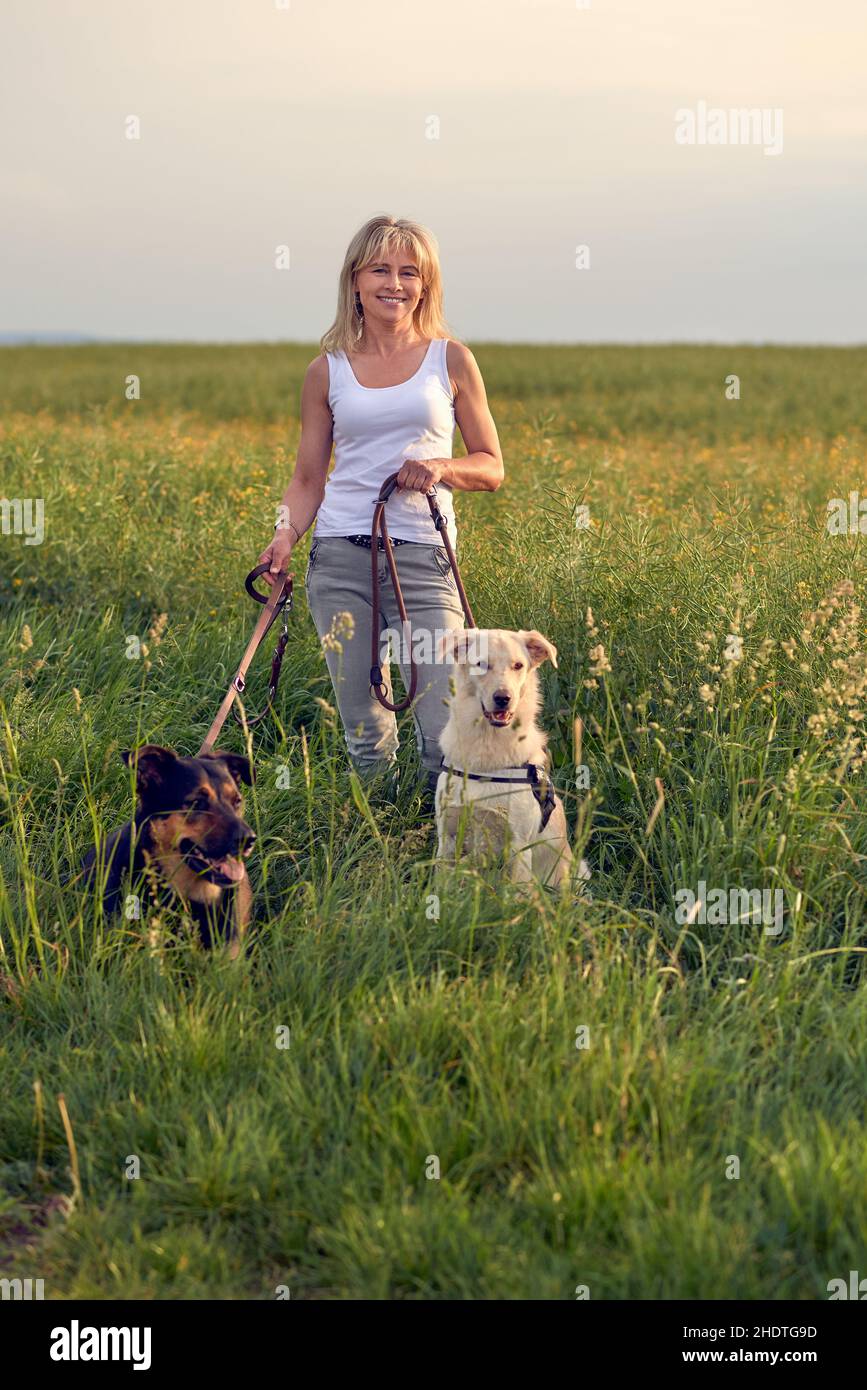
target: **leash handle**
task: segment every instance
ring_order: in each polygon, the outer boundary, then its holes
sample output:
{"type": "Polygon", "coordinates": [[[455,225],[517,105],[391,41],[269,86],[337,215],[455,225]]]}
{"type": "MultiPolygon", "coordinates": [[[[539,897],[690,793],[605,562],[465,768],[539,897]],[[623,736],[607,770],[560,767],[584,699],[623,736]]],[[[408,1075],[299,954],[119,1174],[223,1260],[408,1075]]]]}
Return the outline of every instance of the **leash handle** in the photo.
{"type": "Polygon", "coordinates": [[[235,675],[197,755],[201,756],[212,750],[236,697],[244,692],[247,671],[254,655],[278,615],[282,613],[284,629],[274,654],[267,704],[262,712],[247,721],[248,727],[259,723],[270,710],[275,692],[288,636],[287,616],[292,606],[292,574],[283,572],[272,586],[270,595],[262,595],[253,587],[255,580],[270,567],[265,563],[253,569],[245,580],[245,587],[251,596],[264,606],[235,675]]]}
{"type": "MultiPolygon", "coordinates": [[[[387,478],[381,488],[374,510],[371,532],[372,615],[370,688],[375,697],[384,708],[394,713],[404,710],[412,703],[417,690],[418,674],[412,651],[411,631],[400,584],[393,549],[386,524],[385,505],[398,486],[396,473],[387,478]],[[379,659],[379,633],[380,601],[378,577],[378,539],[380,532],[402,626],[402,633],[408,633],[410,677],[408,691],[403,701],[395,704],[388,700],[379,659]]],[[[436,487],[434,484],[425,495],[434,525],[443,542],[468,626],[473,629],[477,627],[461,577],[455,553],[448,535],[447,520],[438,505],[436,487]]]]}
{"type": "MultiPolygon", "coordinates": [[[[255,588],[255,580],[267,571],[270,571],[270,564],[266,562],[257,566],[245,577],[245,588],[250,597],[260,604],[266,605],[273,591],[274,585],[270,592],[262,593],[255,588]]],[[[284,582],[281,587],[282,593],[282,598],[279,605],[281,610],[288,603],[291,608],[292,586],[292,575],[283,575],[284,582]]]]}
{"type": "Polygon", "coordinates": [[[378,503],[383,503],[388,501],[392,494],[398,487],[397,479],[398,473],[389,476],[383,484],[378,499],[378,503]]]}

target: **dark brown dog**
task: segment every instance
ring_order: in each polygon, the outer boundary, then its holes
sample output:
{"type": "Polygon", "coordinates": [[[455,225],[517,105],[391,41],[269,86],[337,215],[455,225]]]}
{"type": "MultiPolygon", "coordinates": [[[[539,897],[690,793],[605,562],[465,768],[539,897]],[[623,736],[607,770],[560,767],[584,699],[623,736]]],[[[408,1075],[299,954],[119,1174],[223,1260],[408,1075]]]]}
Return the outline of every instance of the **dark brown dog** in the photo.
{"type": "MultiPolygon", "coordinates": [[[[106,879],[102,901],[107,915],[121,906],[123,877],[129,872],[133,881],[152,864],[169,900],[175,894],[195,922],[204,947],[224,942],[233,958],[239,955],[250,916],[252,893],[243,860],[251,850],[256,835],[244,819],[240,783],[253,783],[251,762],[243,755],[217,751],[193,758],[156,745],[147,745],[121,754],[125,764],[135,766],[138,804],[133,820],[111,835],[105,846],[106,879]]],[[[85,881],[92,881],[98,865],[95,847],[84,859],[85,881]]]]}

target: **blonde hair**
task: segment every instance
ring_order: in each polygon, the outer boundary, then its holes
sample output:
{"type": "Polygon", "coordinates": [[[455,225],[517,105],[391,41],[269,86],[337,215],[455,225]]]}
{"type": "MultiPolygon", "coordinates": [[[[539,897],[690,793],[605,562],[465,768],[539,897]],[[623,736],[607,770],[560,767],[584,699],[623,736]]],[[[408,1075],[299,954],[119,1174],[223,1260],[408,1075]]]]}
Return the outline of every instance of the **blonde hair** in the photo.
{"type": "Polygon", "coordinates": [[[339,278],[337,314],[334,322],[320,340],[321,352],[351,351],[357,348],[362,338],[364,321],[356,306],[353,276],[356,272],[383,260],[390,251],[409,253],[420,271],[424,295],[414,313],[414,327],[422,337],[429,339],[453,336],[443,315],[442,306],[443,294],[438,245],[435,236],[422,225],[410,220],[379,215],[366,222],[356,233],[349,244],[339,278]]]}

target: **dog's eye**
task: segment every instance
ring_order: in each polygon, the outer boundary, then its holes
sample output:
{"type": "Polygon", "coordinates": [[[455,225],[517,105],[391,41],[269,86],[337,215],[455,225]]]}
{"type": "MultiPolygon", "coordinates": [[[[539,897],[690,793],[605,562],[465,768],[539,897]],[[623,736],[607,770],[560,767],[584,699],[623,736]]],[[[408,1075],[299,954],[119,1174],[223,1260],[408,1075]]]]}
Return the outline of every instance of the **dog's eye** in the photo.
{"type": "Polygon", "coordinates": [[[209,809],[209,802],[207,797],[203,796],[198,796],[186,805],[188,810],[201,812],[209,809]]]}
{"type": "Polygon", "coordinates": [[[519,671],[524,669],[524,662],[516,661],[512,666],[512,670],[519,671]]]}

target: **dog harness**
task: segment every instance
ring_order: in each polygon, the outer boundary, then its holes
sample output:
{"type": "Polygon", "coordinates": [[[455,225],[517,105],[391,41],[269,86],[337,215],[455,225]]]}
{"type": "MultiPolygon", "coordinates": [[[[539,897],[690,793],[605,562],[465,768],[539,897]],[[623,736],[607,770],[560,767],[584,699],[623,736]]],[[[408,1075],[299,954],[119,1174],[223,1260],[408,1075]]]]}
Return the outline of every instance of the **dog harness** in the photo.
{"type": "Polygon", "coordinates": [[[514,777],[502,776],[491,774],[476,774],[446,765],[443,760],[441,766],[443,771],[450,773],[463,779],[497,783],[505,783],[529,787],[540,808],[541,821],[540,830],[545,828],[556,805],[556,796],[554,787],[545,769],[531,763],[527,763],[513,769],[503,769],[507,771],[524,772],[524,776],[514,777]]]}

